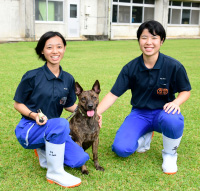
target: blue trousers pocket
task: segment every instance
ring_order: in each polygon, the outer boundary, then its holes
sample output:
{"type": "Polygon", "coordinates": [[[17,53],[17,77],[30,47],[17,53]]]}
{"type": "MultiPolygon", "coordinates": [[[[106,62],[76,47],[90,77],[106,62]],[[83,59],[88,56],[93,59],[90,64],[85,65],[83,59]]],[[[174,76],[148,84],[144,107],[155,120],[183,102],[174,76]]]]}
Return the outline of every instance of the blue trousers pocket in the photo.
{"type": "Polygon", "coordinates": [[[17,138],[19,142],[24,148],[28,148],[29,144],[28,137],[29,139],[29,134],[30,130],[34,127],[35,123],[34,123],[29,120],[25,120],[27,119],[22,118],[18,125],[16,126],[15,133],[17,138]]]}

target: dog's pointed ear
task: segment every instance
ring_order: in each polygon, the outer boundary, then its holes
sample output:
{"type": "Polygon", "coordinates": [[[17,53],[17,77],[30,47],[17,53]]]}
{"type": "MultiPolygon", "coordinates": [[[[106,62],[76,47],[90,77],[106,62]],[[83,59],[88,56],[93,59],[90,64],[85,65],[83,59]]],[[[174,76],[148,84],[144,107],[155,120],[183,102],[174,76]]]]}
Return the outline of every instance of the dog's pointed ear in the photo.
{"type": "Polygon", "coordinates": [[[100,84],[98,80],[96,80],[92,88],[92,90],[96,92],[98,95],[100,93],[101,89],[100,88],[100,84]]]}
{"type": "Polygon", "coordinates": [[[82,93],[83,89],[78,82],[75,82],[75,94],[78,96],[82,93]]]}

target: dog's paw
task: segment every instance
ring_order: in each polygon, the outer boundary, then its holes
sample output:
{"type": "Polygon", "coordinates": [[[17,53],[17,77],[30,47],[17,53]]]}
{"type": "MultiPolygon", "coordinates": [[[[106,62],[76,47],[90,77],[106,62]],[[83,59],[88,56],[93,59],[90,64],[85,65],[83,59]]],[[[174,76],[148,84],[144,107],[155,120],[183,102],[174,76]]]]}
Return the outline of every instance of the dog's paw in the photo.
{"type": "Polygon", "coordinates": [[[104,168],[100,166],[96,167],[96,170],[104,171],[104,168]]]}
{"type": "Polygon", "coordinates": [[[82,174],[84,174],[88,175],[89,173],[89,171],[88,170],[84,170],[83,169],[82,174]]]}

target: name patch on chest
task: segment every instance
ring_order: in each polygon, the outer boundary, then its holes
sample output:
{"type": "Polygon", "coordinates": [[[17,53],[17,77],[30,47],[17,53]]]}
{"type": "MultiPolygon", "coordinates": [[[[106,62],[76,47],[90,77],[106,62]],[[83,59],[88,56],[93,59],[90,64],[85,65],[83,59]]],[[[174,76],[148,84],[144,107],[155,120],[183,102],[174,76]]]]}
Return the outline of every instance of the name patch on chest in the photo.
{"type": "Polygon", "coordinates": [[[168,93],[168,89],[164,88],[158,88],[157,90],[157,94],[160,95],[167,95],[168,93]]]}

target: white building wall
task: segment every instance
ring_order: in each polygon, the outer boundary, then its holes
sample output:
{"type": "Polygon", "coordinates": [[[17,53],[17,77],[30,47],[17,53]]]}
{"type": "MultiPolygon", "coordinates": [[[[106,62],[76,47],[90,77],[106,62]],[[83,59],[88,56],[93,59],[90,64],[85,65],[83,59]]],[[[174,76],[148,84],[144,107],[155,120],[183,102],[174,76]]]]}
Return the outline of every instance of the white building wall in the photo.
{"type": "Polygon", "coordinates": [[[35,21],[35,39],[38,40],[39,40],[41,36],[45,33],[49,31],[56,31],[60,33],[67,39],[67,35],[68,31],[67,29],[68,25],[67,27],[68,13],[68,5],[67,1],[64,1],[63,6],[64,6],[63,9],[63,20],[65,21],[61,22],[53,22],[49,21],[49,22],[44,21],[46,22],[40,21],[35,21]]]}
{"type": "MultiPolygon", "coordinates": [[[[58,31],[63,34],[66,39],[73,39],[68,37],[68,0],[64,1],[64,22],[35,22],[34,17],[35,12],[34,9],[34,0],[0,0],[0,21],[1,25],[0,30],[0,41],[8,41],[37,40],[47,31],[51,30],[58,31]]],[[[138,28],[140,24],[122,24],[110,23],[112,20],[112,0],[80,0],[80,37],[75,39],[87,39],[83,36],[104,36],[108,35],[110,39],[136,39],[136,33],[138,28]],[[87,10],[86,7],[90,7],[87,10]]],[[[189,38],[191,37],[200,38],[200,25],[168,25],[168,8],[169,0],[156,0],[155,5],[155,15],[154,19],[162,23],[165,28],[167,32],[167,38],[189,38]]],[[[200,0],[195,1],[200,3],[200,0]]]]}
{"type": "MultiPolygon", "coordinates": [[[[107,35],[108,31],[107,27],[108,13],[108,0],[80,0],[80,37],[78,38],[72,38],[78,40],[83,39],[85,39],[84,35],[85,36],[90,36],[107,35]]],[[[68,37],[68,29],[67,31],[68,25],[68,9],[69,11],[68,3],[66,0],[64,3],[64,22],[57,23],[55,22],[35,22],[35,34],[36,40],[39,39],[41,35],[50,30],[58,31],[59,32],[63,35],[64,35],[66,39],[73,39],[68,37]]]]}
{"type": "MultiPolygon", "coordinates": [[[[168,22],[168,10],[169,0],[155,0],[155,4],[154,19],[158,21],[163,25],[165,29],[167,34],[167,38],[200,38],[200,25],[169,25],[168,22]]],[[[111,25],[110,38],[111,40],[126,39],[137,39],[137,30],[140,24],[128,24],[112,23],[111,25]]],[[[112,18],[112,11],[110,17],[112,18]]],[[[195,1],[199,3],[199,0],[195,1]]]]}
{"type": "Polygon", "coordinates": [[[109,1],[107,0],[98,0],[97,9],[98,16],[97,19],[97,35],[108,35],[108,31],[109,17],[109,1]]]}
{"type": "Polygon", "coordinates": [[[165,29],[166,30],[167,30],[168,16],[168,10],[169,0],[155,0],[155,4],[154,19],[161,23],[165,29]]]}
{"type": "Polygon", "coordinates": [[[20,0],[20,12],[22,13],[21,20],[24,26],[25,24],[25,27],[23,27],[21,25],[21,30],[24,31],[25,31],[25,36],[26,40],[35,40],[35,13],[34,4],[34,0],[20,0]]]}
{"type": "Polygon", "coordinates": [[[40,39],[41,36],[45,33],[49,31],[57,31],[63,35],[64,37],[68,36],[66,35],[67,31],[66,28],[67,30],[67,28],[66,24],[62,23],[63,24],[59,23],[59,24],[51,22],[47,23],[40,23],[42,22],[38,23],[36,21],[35,26],[35,38],[36,40],[40,39]]]}
{"type": "Polygon", "coordinates": [[[34,9],[33,5],[33,1],[27,0],[1,0],[0,3],[0,21],[1,25],[0,30],[0,41],[21,41],[26,40],[26,41],[35,39],[34,38],[34,26],[33,9],[34,9]]]}
{"type": "Polygon", "coordinates": [[[120,24],[112,24],[111,29],[111,36],[110,38],[114,40],[123,39],[137,39],[136,33],[139,26],[139,24],[130,25],[120,24]]]}
{"type": "Polygon", "coordinates": [[[170,38],[199,38],[200,36],[200,26],[195,25],[193,26],[181,26],[183,25],[178,26],[168,25],[167,28],[167,37],[170,38]]]}
{"type": "Polygon", "coordinates": [[[107,36],[108,34],[108,27],[109,11],[108,13],[109,7],[109,0],[81,0],[81,18],[80,16],[81,22],[81,36],[107,36]]]}
{"type": "Polygon", "coordinates": [[[1,0],[0,3],[0,24],[1,22],[0,31],[0,41],[9,41],[22,40],[21,35],[22,35],[20,29],[21,25],[20,20],[20,1],[18,0],[1,0]]]}
{"type": "Polygon", "coordinates": [[[81,35],[96,35],[97,31],[97,1],[95,0],[81,0],[81,35]],[[87,13],[85,12],[88,11],[87,13]]]}

